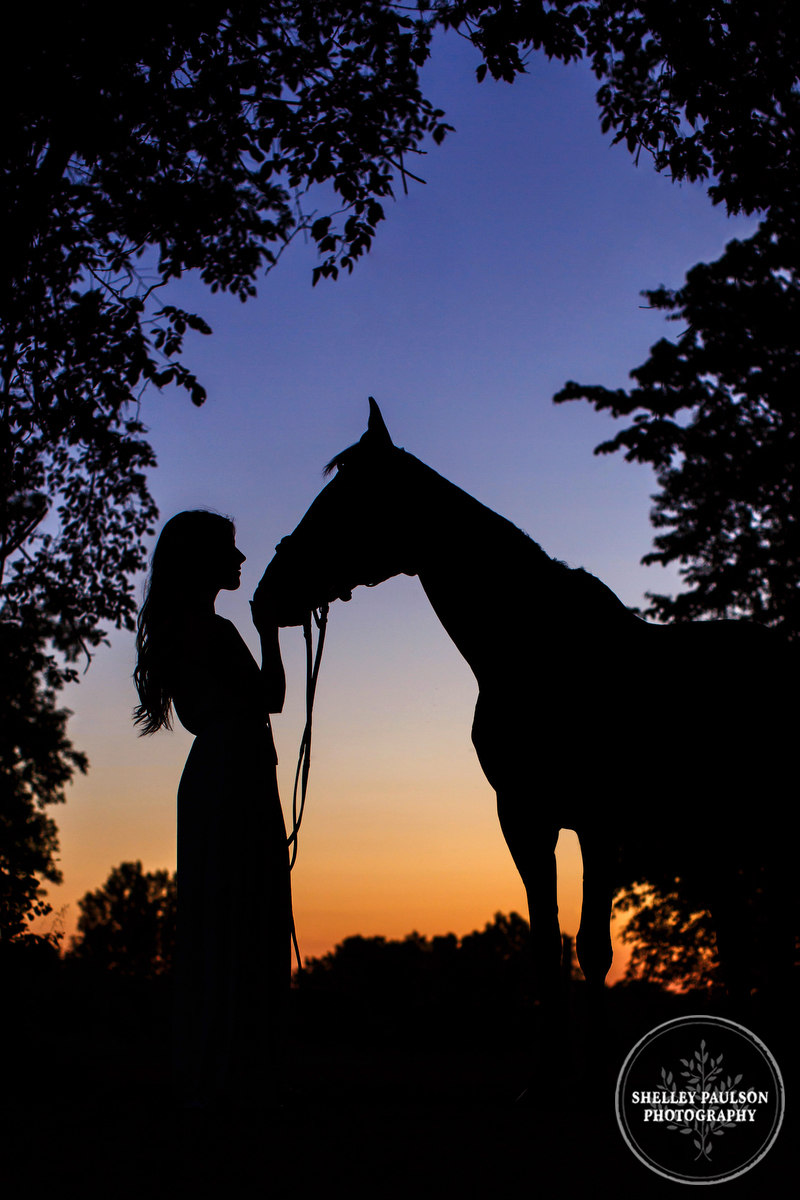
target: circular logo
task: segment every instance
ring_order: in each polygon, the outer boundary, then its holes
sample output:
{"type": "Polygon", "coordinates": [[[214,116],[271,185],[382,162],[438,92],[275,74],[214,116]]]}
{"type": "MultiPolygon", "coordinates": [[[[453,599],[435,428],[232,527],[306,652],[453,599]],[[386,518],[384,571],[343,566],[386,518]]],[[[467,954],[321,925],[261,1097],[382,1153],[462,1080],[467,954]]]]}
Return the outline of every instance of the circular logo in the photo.
{"type": "Polygon", "coordinates": [[[632,1048],[621,1069],[616,1088],[616,1116],[624,1139],[636,1157],[657,1174],[674,1181],[692,1185],[717,1184],[738,1177],[755,1166],[775,1143],[784,1115],[784,1085],[777,1063],[765,1044],[747,1028],[728,1020],[704,1014],[673,1019],[653,1029],[632,1048]]]}

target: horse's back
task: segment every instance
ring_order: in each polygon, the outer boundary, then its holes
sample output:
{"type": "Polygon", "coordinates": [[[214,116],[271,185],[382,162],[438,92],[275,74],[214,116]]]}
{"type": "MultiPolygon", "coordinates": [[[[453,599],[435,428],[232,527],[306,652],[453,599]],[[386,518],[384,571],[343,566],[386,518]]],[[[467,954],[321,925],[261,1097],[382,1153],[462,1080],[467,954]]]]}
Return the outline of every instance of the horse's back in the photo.
{"type": "Polygon", "coordinates": [[[520,800],[553,810],[562,826],[612,819],[660,824],[669,810],[680,823],[691,813],[694,824],[707,828],[720,821],[720,813],[741,803],[779,813],[790,798],[784,780],[792,765],[792,731],[795,727],[797,650],[779,635],[753,623],[741,621],[693,622],[658,627],[625,614],[626,618],[599,635],[590,630],[576,630],[571,640],[554,639],[552,651],[518,657],[512,668],[481,686],[472,735],[485,775],[497,790],[520,792],[520,800]]]}

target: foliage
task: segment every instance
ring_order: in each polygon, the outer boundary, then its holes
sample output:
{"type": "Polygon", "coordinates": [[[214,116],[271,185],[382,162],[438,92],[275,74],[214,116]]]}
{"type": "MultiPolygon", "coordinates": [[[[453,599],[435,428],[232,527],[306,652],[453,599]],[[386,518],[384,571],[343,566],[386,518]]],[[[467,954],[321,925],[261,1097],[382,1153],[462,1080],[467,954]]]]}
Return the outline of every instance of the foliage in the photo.
{"type": "Polygon", "coordinates": [[[487,73],[511,81],[524,70],[529,51],[539,49],[566,62],[586,56],[601,84],[597,94],[603,132],[613,131],[614,142],[624,142],[637,159],[643,149],[651,155],[656,170],[668,171],[674,180],[713,180],[708,192],[715,203],[724,202],[730,212],[765,210],[797,195],[800,169],[794,147],[800,112],[800,95],[797,90],[800,37],[793,3],[781,0],[755,7],[749,0],[592,0],[586,2],[513,0],[488,5],[479,0],[445,3],[435,5],[440,22],[454,27],[472,40],[485,59],[477,69],[478,80],[487,73]]]}
{"type": "Polygon", "coordinates": [[[585,33],[589,26],[593,6],[568,0],[502,0],[498,3],[486,3],[481,0],[437,0],[433,7],[435,21],[445,29],[454,28],[480,51],[484,61],[476,68],[476,79],[481,83],[489,72],[494,79],[512,83],[518,75],[526,72],[526,61],[531,51],[543,50],[548,57],[568,62],[582,58],[586,45],[585,33]]]}
{"type": "MultiPolygon", "coordinates": [[[[664,621],[746,617],[779,629],[791,640],[800,637],[800,558],[797,449],[800,366],[797,119],[800,114],[800,34],[792,7],[783,2],[757,7],[742,0],[702,0],[698,3],[617,2],[596,5],[586,41],[602,85],[598,93],[604,127],[636,154],[647,149],[658,169],[689,180],[713,178],[708,194],[732,213],[762,211],[765,216],[753,238],[731,242],[718,262],[694,266],[677,292],[661,287],[643,292],[650,304],[686,326],[676,342],[660,339],[644,364],[629,373],[637,386],[624,390],[568,382],[554,400],[584,399],[615,417],[633,417],[633,422],[594,450],[598,455],[624,449],[626,460],[652,464],[660,487],[650,518],[658,533],[644,563],[678,563],[688,589],[675,596],[650,593],[645,615],[664,621]]],[[[717,986],[719,975],[712,926],[697,897],[687,896],[687,884],[652,865],[617,894],[616,909],[633,914],[624,936],[634,947],[627,977],[684,988],[717,986]]],[[[754,876],[748,889],[754,903],[761,885],[754,876]]],[[[772,945],[772,931],[762,930],[764,942],[772,945]]]]}
{"type": "Polygon", "coordinates": [[[714,203],[725,202],[729,212],[764,210],[796,196],[800,177],[796,149],[800,97],[797,88],[800,59],[800,37],[793,4],[786,0],[756,6],[749,0],[602,0],[590,8],[586,45],[596,76],[604,81],[597,95],[604,131],[613,129],[615,141],[624,141],[632,153],[648,150],[658,171],[667,170],[674,179],[714,179],[708,191],[714,203]]]}
{"type": "MultiPolygon", "coordinates": [[[[726,983],[718,956],[714,919],[704,906],[708,901],[704,888],[706,871],[698,872],[697,863],[676,872],[675,865],[667,867],[657,847],[649,847],[640,858],[635,880],[627,882],[615,895],[614,912],[629,915],[621,939],[633,947],[625,981],[640,981],[680,991],[721,989],[726,983]]],[[[751,986],[767,993],[788,988],[792,970],[800,964],[800,944],[796,909],[792,907],[791,888],[783,888],[773,862],[739,863],[735,885],[745,900],[737,917],[737,940],[750,950],[748,965],[751,986]]],[[[789,861],[779,869],[785,871],[789,861]]]]}
{"type": "Polygon", "coordinates": [[[597,97],[603,127],[639,158],[642,149],[675,180],[711,180],[709,196],[732,213],[762,211],[767,215],[754,239],[731,243],[718,263],[695,266],[677,293],[661,287],[642,294],[688,326],[676,345],[664,339],[652,348],[649,361],[630,373],[639,385],[628,392],[569,382],[554,400],[584,399],[618,417],[635,413],[633,424],[597,448],[596,454],[626,448],[626,459],[654,465],[660,487],[651,520],[662,533],[644,563],[681,563],[690,590],[676,597],[649,594],[648,615],[664,621],[730,616],[749,617],[782,628],[792,638],[800,632],[800,549],[797,526],[798,311],[798,121],[800,117],[800,27],[787,0],[756,8],[745,0],[600,0],[596,3],[539,5],[518,3],[439,5],[440,13],[465,31],[486,57],[477,74],[511,79],[526,68],[518,48],[540,47],[566,60],[586,54],[601,85],[597,97]]]}
{"type": "Polygon", "coordinates": [[[615,896],[614,911],[620,914],[631,914],[622,931],[621,940],[633,947],[625,975],[626,982],[639,981],[679,990],[709,990],[722,985],[712,920],[708,912],[693,905],[686,897],[686,890],[679,879],[662,880],[659,886],[650,883],[630,886],[620,890],[615,896]]]}
{"type": "Polygon", "coordinates": [[[0,741],[0,941],[28,934],[29,922],[52,911],[45,899],[40,879],[58,884],[62,877],[56,865],[57,835],[55,823],[41,811],[41,806],[64,799],[64,788],[74,769],[86,771],[86,757],[73,749],[65,734],[69,711],[55,707],[56,690],[61,676],[51,657],[43,654],[35,641],[31,646],[25,627],[0,622],[0,653],[4,667],[0,679],[0,711],[2,715],[2,737],[0,741]]]}
{"type": "Polygon", "coordinates": [[[210,288],[252,297],[258,272],[273,265],[295,231],[305,227],[324,255],[315,275],[335,277],[368,249],[394,174],[428,134],[440,142],[448,129],[418,89],[417,67],[427,54],[428,30],[382,0],[325,4],[296,0],[259,4],[160,5],[157,21],[135,21],[121,38],[115,15],[95,0],[64,6],[16,7],[5,23],[3,182],[5,248],[0,264],[0,617],[6,646],[14,645],[14,675],[27,651],[26,732],[38,721],[39,737],[17,742],[18,720],[4,708],[0,754],[4,768],[3,891],[33,903],[30,871],[57,880],[55,827],[40,810],[63,796],[63,785],[83,759],[64,737],[65,710],[55,712],[51,693],[77,675],[71,663],[104,641],[103,623],[130,629],[136,612],[131,579],[145,566],[144,535],[152,533],[157,514],[144,473],[156,464],[138,413],[143,387],[177,384],[200,406],[206,391],[180,358],[185,330],[211,333],[203,318],[154,299],[168,281],[193,268],[210,288]],[[342,227],[331,217],[305,218],[299,194],[326,180],[340,198],[342,227]]]}
{"type": "MultiPolygon", "coordinates": [[[[294,1009],[314,1036],[331,1035],[356,1042],[404,1044],[416,1047],[423,1043],[437,1054],[453,1044],[486,1040],[493,1054],[528,1045],[534,1011],[532,961],[528,921],[515,912],[498,914],[482,928],[458,938],[455,934],[428,938],[415,932],[402,939],[357,936],[346,938],[324,957],[306,959],[304,969],[294,974],[294,1009]]],[[[583,981],[571,938],[562,938],[569,965],[565,972],[579,989],[583,981]]]]}
{"type": "Polygon", "coordinates": [[[452,1022],[465,1005],[482,1008],[505,1004],[520,1007],[529,989],[529,926],[520,915],[498,913],[484,928],[459,939],[453,934],[429,939],[415,932],[400,940],[357,936],[347,938],[324,957],[307,959],[303,970],[295,979],[304,997],[322,994],[344,1006],[350,1020],[363,1027],[374,1021],[396,1020],[401,1026],[415,1015],[423,1012],[452,1022]]]}
{"type": "Polygon", "coordinates": [[[800,277],[779,242],[764,225],[751,240],[730,242],[720,261],[695,266],[678,292],[662,288],[644,293],[652,304],[688,326],[676,343],[663,339],[652,347],[648,361],[630,373],[638,385],[629,391],[568,383],[554,400],[584,399],[617,417],[634,415],[633,423],[594,451],[606,454],[624,448],[626,460],[652,464],[661,488],[650,518],[660,531],[643,563],[682,563],[681,574],[690,588],[674,597],[649,593],[648,615],[664,621],[743,616],[781,629],[794,639],[800,632],[800,277]]]}
{"type": "Polygon", "coordinates": [[[35,10],[21,8],[13,18],[3,96],[12,132],[5,142],[5,194],[8,244],[1,291],[3,410],[2,564],[12,572],[3,585],[3,620],[26,623],[40,614],[44,632],[69,659],[102,639],[101,620],[129,627],[134,609],[129,577],[144,565],[141,541],[157,516],[143,473],[156,462],[135,412],[142,385],[178,383],[201,405],[206,392],[178,358],[187,327],[209,334],[203,319],[168,305],[153,310],[150,299],[171,279],[196,268],[206,284],[246,298],[255,293],[255,277],[304,221],[291,193],[329,180],[350,215],[339,233],[327,217],[314,220],[309,233],[327,255],[318,270],[333,277],[368,249],[399,157],[415,149],[429,131],[439,141],[447,129],[418,90],[416,65],[427,53],[426,33],[379,0],[366,4],[162,5],[158,23],[140,22],[121,40],[105,6],[94,1],[54,10],[43,26],[35,10]],[[35,533],[48,513],[59,532],[35,533]]]}
{"type": "Polygon", "coordinates": [[[173,963],[176,932],[177,876],[165,870],[143,873],[141,861],[123,863],[113,869],[102,888],[85,894],[79,902],[81,913],[78,923],[79,936],[72,939],[70,954],[72,958],[120,975],[145,979],[168,973],[173,963]]]}

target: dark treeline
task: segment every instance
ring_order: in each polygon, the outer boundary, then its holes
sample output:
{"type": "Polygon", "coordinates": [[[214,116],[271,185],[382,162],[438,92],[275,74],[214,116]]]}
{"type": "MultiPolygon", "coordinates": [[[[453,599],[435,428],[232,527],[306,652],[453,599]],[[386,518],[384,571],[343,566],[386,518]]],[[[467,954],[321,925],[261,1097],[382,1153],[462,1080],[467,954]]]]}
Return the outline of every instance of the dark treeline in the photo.
{"type": "MultiPolygon", "coordinates": [[[[464,1005],[471,1013],[498,1005],[521,1011],[529,1001],[529,925],[520,915],[498,913],[485,927],[458,938],[454,933],[428,938],[414,931],[404,938],[349,936],[323,957],[306,959],[303,970],[294,973],[295,1004],[315,1008],[326,1025],[325,1011],[337,1025],[354,1023],[366,1030],[374,1020],[409,1018],[441,1012],[451,1019],[464,1005]]],[[[135,985],[151,983],[165,992],[172,972],[176,931],[177,876],[166,871],[145,872],[140,861],[123,863],[112,869],[104,885],[81,898],[77,932],[60,960],[66,974],[81,979],[108,980],[124,991],[126,980],[135,985]]]]}
{"type": "MultiPolygon", "coordinates": [[[[292,1106],[273,1123],[248,1134],[225,1122],[189,1136],[171,1106],[170,1070],[171,976],[174,876],[129,863],[114,868],[105,886],[83,897],[78,935],[62,955],[56,938],[0,943],[1,1002],[7,1005],[4,1075],[8,1127],[15,1130],[11,1159],[40,1182],[50,1156],[53,1188],[74,1181],[82,1195],[110,1186],[116,1195],[181,1195],[182,1154],[190,1153],[197,1195],[212,1194],[207,1175],[217,1184],[213,1194],[228,1195],[233,1174],[258,1153],[258,1167],[276,1174],[286,1162],[291,1178],[277,1187],[279,1194],[305,1193],[332,1180],[375,1177],[377,1195],[441,1195],[447,1183],[466,1194],[516,1194],[516,1183],[535,1159],[534,1181],[540,1196],[578,1194],[561,1189],[562,1171],[570,1178],[591,1171],[615,1178],[630,1165],[620,1140],[609,1137],[594,1108],[587,1122],[570,1106],[568,1129],[558,1123],[559,1105],[543,1117],[514,1102],[528,1082],[529,1049],[535,1028],[528,984],[528,924],[519,914],[498,914],[482,928],[464,936],[348,937],[323,957],[309,958],[291,993],[289,1021],[292,1106]],[[62,1104],[52,1128],[42,1129],[42,1088],[62,1104]],[[395,1191],[384,1180],[396,1172],[403,1186],[395,1191]],[[25,970],[6,970],[15,956],[25,970]]],[[[621,1062],[633,1039],[666,1019],[697,1009],[697,999],[677,996],[653,985],[635,984],[608,988],[608,1050],[611,1063],[621,1062]]],[[[599,1086],[585,1059],[585,987],[576,971],[568,988],[575,1045],[563,1055],[562,1076],[575,1082],[575,1096],[592,1095],[599,1086]]],[[[257,912],[250,925],[255,945],[260,932],[257,912]]],[[[641,1195],[622,1181],[618,1196],[641,1195]]]]}
{"type": "MultiPolygon", "coordinates": [[[[498,913],[483,927],[459,938],[453,933],[428,938],[415,931],[402,938],[348,936],[325,956],[306,958],[303,971],[294,973],[295,992],[303,994],[303,1005],[326,1005],[343,1020],[356,1019],[368,1025],[394,1008],[410,1014],[486,1009],[498,1004],[520,1010],[530,1002],[529,923],[517,913],[498,913]]],[[[167,995],[174,957],[177,904],[177,875],[166,870],[145,872],[140,861],[119,863],[99,889],[87,892],[79,902],[77,932],[65,948],[61,933],[5,948],[7,957],[56,969],[58,965],[74,977],[160,983],[161,991],[167,995]]],[[[621,938],[632,949],[622,984],[644,984],[686,992],[723,992],[724,986],[717,956],[713,922],[692,890],[667,869],[617,890],[614,908],[624,927],[621,938]]],[[[575,983],[583,980],[570,938],[564,940],[569,949],[564,973],[575,983]]],[[[759,925],[760,880],[753,880],[752,920],[759,925]]]]}
{"type": "MultiPolygon", "coordinates": [[[[518,1005],[528,998],[528,922],[517,913],[498,914],[482,928],[458,938],[454,933],[429,938],[415,931],[402,938],[350,936],[324,956],[307,958],[302,973],[295,971],[294,986],[310,996],[328,995],[339,1005],[364,1005],[366,1012],[393,1006],[401,996],[410,1010],[446,1005],[468,990],[476,1004],[486,1004],[493,995],[518,1005]]],[[[32,943],[27,957],[45,963],[59,958],[71,970],[141,981],[169,978],[173,966],[177,905],[177,875],[166,870],[145,872],[139,860],[114,866],[102,887],[86,893],[78,903],[77,933],[64,948],[62,934],[53,931],[38,951],[32,943]]],[[[632,949],[624,982],[654,984],[684,991],[722,989],[712,921],[694,896],[667,872],[651,883],[633,883],[618,890],[614,909],[626,924],[623,939],[632,949]]],[[[570,938],[565,941],[570,946],[568,974],[573,981],[582,979],[570,938]]]]}
{"type": "MultiPolygon", "coordinates": [[[[403,938],[350,936],[324,956],[306,958],[303,970],[294,972],[290,1011],[292,1033],[303,1046],[358,1046],[365,1054],[464,1048],[493,1053],[513,1043],[524,1052],[535,1026],[528,923],[519,913],[497,913],[483,928],[459,937],[452,933],[431,938],[414,931],[403,938]]],[[[114,867],[103,885],[80,899],[77,933],[65,947],[63,934],[1,943],[0,964],[8,1028],[18,1031],[16,1042],[30,1076],[30,1052],[48,1072],[65,1033],[74,1046],[88,1047],[104,1062],[125,1061],[141,1047],[163,1066],[168,1061],[177,898],[177,876],[164,869],[146,873],[138,860],[114,867]]],[[[622,935],[632,951],[624,980],[607,990],[609,1013],[624,1024],[635,1009],[638,1018],[669,1016],[677,1002],[710,1006],[725,1002],[712,923],[693,896],[667,873],[653,884],[632,885],[618,892],[614,908],[627,925],[622,935]]],[[[571,938],[565,937],[564,978],[569,1007],[580,1027],[585,1002],[583,981],[571,938]]],[[[258,939],[258,920],[254,913],[253,938],[258,939]]]]}
{"type": "MultiPolygon", "coordinates": [[[[498,914],[483,928],[459,938],[452,934],[429,938],[415,932],[401,939],[351,936],[322,957],[306,959],[303,970],[294,973],[290,1010],[290,1028],[301,1043],[391,1048],[452,1045],[455,1037],[476,1048],[493,1044],[499,1027],[525,1041],[530,1008],[529,924],[517,913],[498,914]]],[[[90,1049],[101,1062],[126,1062],[141,1051],[167,1062],[172,1012],[172,975],[175,922],[175,878],[165,871],[145,873],[139,862],[122,864],[112,871],[105,886],[83,897],[77,935],[62,953],[56,937],[6,943],[0,948],[0,965],[9,1020],[20,1032],[19,1047],[29,1071],[31,1047],[48,1072],[66,1041],[90,1049]]],[[[253,921],[254,943],[258,936],[258,921],[253,921]]]]}
{"type": "MultiPolygon", "coordinates": [[[[428,938],[414,931],[401,939],[354,936],[345,939],[323,957],[306,959],[302,974],[295,972],[294,984],[310,995],[327,994],[343,1004],[362,996],[368,1008],[385,1006],[402,993],[411,1008],[442,1003],[466,989],[474,995],[500,994],[520,1002],[528,995],[528,922],[514,913],[498,913],[485,927],[458,938],[454,933],[428,938]]],[[[138,860],[114,867],[103,885],[80,899],[77,932],[63,956],[66,962],[119,977],[146,980],[170,975],[174,952],[177,903],[177,876],[165,870],[146,872],[138,860]]],[[[665,869],[650,882],[630,883],[617,891],[614,909],[626,924],[622,939],[633,949],[624,982],[648,983],[685,991],[722,988],[712,920],[697,898],[665,869]]],[[[581,974],[572,949],[569,975],[575,980],[581,974]]],[[[50,940],[57,946],[61,936],[52,934],[50,940]]]]}
{"type": "MultiPolygon", "coordinates": [[[[529,924],[515,911],[507,915],[498,912],[484,928],[458,938],[454,933],[428,938],[414,931],[402,939],[354,936],[345,939],[328,954],[307,960],[302,972],[295,973],[296,1005],[321,1035],[334,1031],[378,1039],[388,1034],[397,1040],[428,1035],[437,1042],[451,1034],[462,1034],[466,1025],[480,1041],[482,1032],[495,1028],[498,1015],[513,1022],[523,1021],[530,1004],[529,924]]],[[[573,958],[572,943],[567,938],[568,955],[573,958]]]]}

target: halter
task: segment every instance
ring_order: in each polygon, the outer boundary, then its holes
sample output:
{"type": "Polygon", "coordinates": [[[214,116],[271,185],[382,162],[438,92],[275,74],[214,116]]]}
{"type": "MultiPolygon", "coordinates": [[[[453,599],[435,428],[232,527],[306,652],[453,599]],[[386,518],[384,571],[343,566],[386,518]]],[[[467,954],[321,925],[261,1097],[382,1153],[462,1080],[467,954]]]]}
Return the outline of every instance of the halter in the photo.
{"type": "MultiPolygon", "coordinates": [[[[302,821],[306,801],[310,761],[313,706],[325,637],[329,606],[326,602],[319,609],[309,612],[303,624],[303,629],[306,646],[306,722],[301,741],[293,789],[292,812],[292,831],[287,840],[287,845],[291,850],[289,870],[293,869],[297,858],[299,829],[302,821]],[[318,630],[316,655],[313,650],[312,627],[312,616],[318,630]],[[300,798],[298,807],[298,789],[300,798]]],[[[303,970],[298,944],[292,906],[291,913],[291,937],[299,971],[303,970]]]]}

